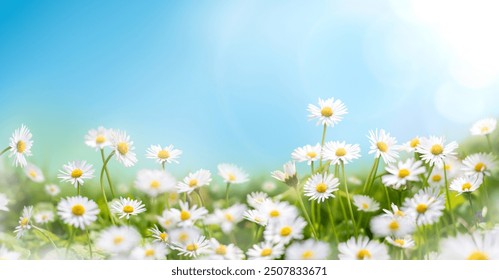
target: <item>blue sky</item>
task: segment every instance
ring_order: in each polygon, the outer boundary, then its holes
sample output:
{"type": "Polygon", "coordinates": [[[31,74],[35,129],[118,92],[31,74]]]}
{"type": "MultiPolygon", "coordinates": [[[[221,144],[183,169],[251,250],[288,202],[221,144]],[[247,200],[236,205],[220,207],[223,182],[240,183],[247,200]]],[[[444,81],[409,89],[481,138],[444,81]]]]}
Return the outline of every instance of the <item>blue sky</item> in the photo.
{"type": "Polygon", "coordinates": [[[453,11],[446,11],[445,5],[434,5],[426,1],[256,1],[4,1],[0,2],[0,135],[6,142],[11,132],[22,123],[27,124],[35,136],[33,162],[56,169],[68,160],[85,159],[98,163],[98,156],[82,143],[85,132],[100,125],[127,130],[135,142],[139,159],[138,168],[155,166],[142,155],[150,144],[172,144],[185,151],[178,172],[202,167],[214,170],[218,162],[233,162],[252,172],[271,171],[287,161],[294,147],[320,142],[321,128],[307,120],[306,104],[317,102],[317,98],[339,97],[347,106],[350,114],[328,134],[328,140],[343,140],[360,144],[367,160],[367,133],[369,129],[385,128],[403,142],[416,135],[436,134],[459,140],[467,136],[470,124],[479,118],[497,115],[498,66],[497,43],[492,28],[498,24],[486,5],[456,6],[453,11]],[[463,15],[471,21],[462,23],[463,15]]]}

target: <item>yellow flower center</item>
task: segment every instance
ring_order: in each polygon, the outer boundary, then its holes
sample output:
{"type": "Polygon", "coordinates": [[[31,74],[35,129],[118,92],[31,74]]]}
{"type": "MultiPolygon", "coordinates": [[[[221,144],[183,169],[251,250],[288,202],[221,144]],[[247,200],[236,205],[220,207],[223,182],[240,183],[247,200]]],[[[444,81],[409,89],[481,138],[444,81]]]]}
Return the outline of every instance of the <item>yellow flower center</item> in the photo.
{"type": "Polygon", "coordinates": [[[442,178],[441,179],[441,175],[437,174],[436,174],[432,176],[432,181],[435,182],[440,182],[442,178]]]}
{"type": "Polygon", "coordinates": [[[128,214],[133,213],[134,211],[134,207],[130,205],[125,205],[123,208],[123,212],[127,213],[128,214]]]}
{"type": "Polygon", "coordinates": [[[236,180],[236,176],[234,174],[230,173],[228,175],[228,181],[235,181],[236,180]]]}
{"type": "Polygon", "coordinates": [[[83,171],[81,169],[77,168],[75,168],[71,173],[71,177],[75,179],[79,178],[83,175],[83,171]]]}
{"type": "Polygon", "coordinates": [[[431,153],[436,156],[441,154],[443,152],[443,148],[442,145],[438,144],[436,144],[432,146],[430,150],[431,153]]]}
{"type": "Polygon", "coordinates": [[[159,234],[159,238],[164,241],[166,241],[168,237],[168,234],[164,232],[163,232],[159,234]]]}
{"type": "Polygon", "coordinates": [[[410,175],[410,171],[409,170],[404,168],[405,169],[400,169],[398,173],[399,178],[404,178],[410,175]]]}
{"type": "Polygon", "coordinates": [[[419,203],[416,207],[416,211],[420,214],[422,214],[426,212],[428,207],[426,204],[422,203],[420,205],[419,203]]]}
{"type": "Polygon", "coordinates": [[[284,237],[289,236],[292,232],[292,228],[288,226],[284,226],[286,227],[281,228],[280,233],[280,235],[284,237]]]}
{"type": "Polygon", "coordinates": [[[467,260],[487,260],[489,259],[487,255],[484,252],[480,251],[474,251],[476,252],[472,252],[468,257],[467,260]]]}
{"type": "Polygon", "coordinates": [[[176,192],[173,192],[169,194],[169,199],[173,201],[177,199],[178,195],[176,192]]]}
{"type": "Polygon", "coordinates": [[[357,255],[357,259],[362,260],[366,259],[366,258],[370,259],[371,257],[371,253],[366,249],[362,249],[358,251],[357,255]]]}
{"type": "Polygon", "coordinates": [[[150,184],[150,187],[153,189],[158,189],[160,186],[160,182],[156,180],[152,180],[150,184]]]}
{"type": "Polygon", "coordinates": [[[410,142],[410,147],[413,148],[417,147],[419,145],[420,141],[418,138],[413,138],[410,142]]]}
{"type": "Polygon", "coordinates": [[[376,143],[378,149],[382,152],[387,152],[388,148],[388,145],[384,142],[380,142],[382,141],[378,142],[377,141],[377,145],[376,143]]]}
{"type": "Polygon", "coordinates": [[[182,221],[188,220],[191,216],[190,212],[183,210],[182,210],[180,214],[180,217],[182,221]]]}
{"type": "Polygon", "coordinates": [[[399,210],[397,210],[394,214],[397,216],[401,217],[405,216],[405,213],[403,211],[399,210]]]}
{"type": "Polygon", "coordinates": [[[302,255],[302,259],[310,259],[314,256],[314,252],[310,250],[307,250],[303,252],[302,255]]]}
{"type": "Polygon", "coordinates": [[[484,163],[480,162],[476,164],[474,168],[475,171],[478,172],[482,172],[486,169],[486,165],[484,163]]]}
{"type": "Polygon", "coordinates": [[[326,192],[327,188],[327,185],[323,183],[320,183],[316,185],[316,190],[318,193],[322,193],[326,192]]]}
{"type": "Polygon", "coordinates": [[[28,224],[29,220],[29,219],[25,217],[21,220],[20,225],[22,226],[26,226],[28,224]]]}
{"type": "Polygon", "coordinates": [[[171,220],[165,220],[164,223],[164,225],[168,227],[169,226],[171,225],[171,220]]]}
{"type": "Polygon", "coordinates": [[[124,241],[124,237],[122,236],[115,236],[113,240],[113,242],[115,245],[119,245],[120,244],[124,241]]]}
{"type": "Polygon", "coordinates": [[[166,150],[160,150],[157,155],[158,158],[164,160],[169,158],[170,156],[169,152],[166,150]]]}
{"type": "Polygon", "coordinates": [[[327,106],[324,106],[321,110],[321,115],[325,117],[331,117],[333,115],[333,111],[331,107],[327,106]]]}
{"type": "Polygon", "coordinates": [[[155,252],[153,249],[147,249],[144,254],[145,254],[146,257],[150,257],[154,256],[155,252]]]}
{"type": "Polygon", "coordinates": [[[71,211],[73,215],[77,216],[81,216],[85,213],[85,209],[83,205],[79,204],[75,204],[74,206],[73,204],[71,211]]]}
{"type": "Polygon", "coordinates": [[[189,252],[190,251],[196,251],[198,249],[198,245],[193,243],[189,244],[186,246],[186,248],[189,252]]]}
{"type": "Polygon", "coordinates": [[[34,178],[34,177],[38,176],[37,175],[36,171],[33,171],[33,170],[29,172],[29,176],[34,178]]]}
{"type": "Polygon", "coordinates": [[[393,241],[395,242],[394,243],[398,244],[400,246],[404,246],[405,244],[405,240],[401,239],[397,239],[393,241]]]}
{"type": "Polygon", "coordinates": [[[269,213],[271,217],[276,217],[280,216],[280,212],[278,210],[274,209],[275,210],[270,211],[270,213],[269,213]]]}
{"type": "Polygon", "coordinates": [[[315,158],[317,155],[317,153],[313,151],[310,151],[306,153],[307,157],[311,158],[315,158]]]}
{"type": "Polygon", "coordinates": [[[215,252],[216,254],[221,255],[225,255],[227,252],[226,246],[224,245],[220,245],[216,248],[215,252]]]}
{"type": "Polygon", "coordinates": [[[463,184],[462,187],[462,191],[469,191],[471,189],[472,185],[468,182],[467,182],[463,184]]]}
{"type": "Polygon", "coordinates": [[[398,222],[394,220],[394,221],[391,222],[388,226],[391,231],[395,231],[399,229],[399,224],[398,222]]]}
{"type": "Polygon", "coordinates": [[[263,257],[270,256],[272,253],[272,249],[270,248],[264,248],[263,250],[262,248],[261,255],[263,257]]]}
{"type": "Polygon", "coordinates": [[[101,144],[105,142],[106,138],[102,135],[98,135],[95,139],[95,143],[97,144],[101,144]]]}
{"type": "Polygon", "coordinates": [[[20,140],[21,141],[18,141],[16,145],[17,151],[19,153],[24,153],[26,149],[26,143],[24,141],[20,140]]]}
{"type": "Polygon", "coordinates": [[[181,233],[179,236],[179,240],[183,242],[187,241],[189,237],[189,236],[188,234],[184,232],[185,233],[181,233]]]}
{"type": "Polygon", "coordinates": [[[128,152],[129,148],[128,143],[124,142],[120,142],[120,144],[119,142],[117,146],[118,152],[122,155],[126,155],[128,152]]]}
{"type": "Polygon", "coordinates": [[[197,186],[198,184],[198,180],[196,179],[192,179],[189,181],[189,185],[188,183],[189,187],[190,187],[192,188],[197,186]]]}
{"type": "Polygon", "coordinates": [[[339,157],[344,156],[346,155],[347,151],[346,152],[345,148],[338,148],[335,153],[335,155],[339,157]]]}
{"type": "Polygon", "coordinates": [[[484,126],[484,127],[481,128],[481,132],[483,133],[487,133],[489,130],[489,128],[484,126]]]}
{"type": "Polygon", "coordinates": [[[234,218],[230,213],[226,213],[224,216],[227,221],[232,222],[234,221],[234,218]]]}

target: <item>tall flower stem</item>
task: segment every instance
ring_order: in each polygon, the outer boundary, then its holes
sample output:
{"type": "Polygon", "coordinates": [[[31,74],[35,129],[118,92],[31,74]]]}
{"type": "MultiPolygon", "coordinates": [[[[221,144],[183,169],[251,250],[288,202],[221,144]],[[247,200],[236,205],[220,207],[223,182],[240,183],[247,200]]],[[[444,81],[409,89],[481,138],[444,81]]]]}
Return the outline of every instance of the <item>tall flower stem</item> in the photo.
{"type": "Polygon", "coordinates": [[[75,231],[77,231],[70,226],[68,226],[70,231],[70,236],[67,243],[66,247],[66,251],[65,256],[66,254],[66,258],[67,260],[68,256],[69,249],[74,239],[75,231]]]}
{"type": "Polygon", "coordinates": [[[100,177],[100,184],[103,197],[105,202],[106,208],[109,214],[109,217],[113,225],[115,225],[115,222],[111,212],[109,206],[105,191],[103,181],[104,173],[107,167],[107,164],[114,154],[114,151],[110,153],[110,154],[103,162],[103,166],[101,170],[100,177]]]}
{"type": "Polygon", "coordinates": [[[315,238],[316,239],[318,239],[318,236],[314,226],[311,221],[310,217],[306,209],[300,193],[297,186],[294,188],[296,192],[297,198],[300,204],[300,206],[310,227],[315,238]]]}
{"type": "MultiPolygon", "coordinates": [[[[344,220],[345,221],[349,220],[348,219],[348,217],[345,206],[344,205],[342,197],[339,195],[338,194],[338,199],[340,203],[340,206],[343,214],[344,220]]],[[[339,179],[339,166],[337,163],[335,166],[335,171],[334,176],[339,179]]]]}
{"type": "Polygon", "coordinates": [[[321,152],[319,166],[321,169],[322,165],[323,154],[322,151],[324,146],[326,134],[327,126],[327,124],[324,124],[323,129],[321,144],[321,152]]]}
{"type": "Polygon", "coordinates": [[[229,204],[229,194],[230,182],[228,182],[226,186],[226,191],[225,195],[226,199],[226,207],[227,207],[231,206],[229,204]]]}
{"type": "Polygon", "coordinates": [[[456,235],[457,233],[457,226],[454,215],[452,207],[450,195],[449,191],[447,173],[445,161],[443,165],[444,176],[445,186],[444,186],[446,193],[447,202],[451,219],[455,233],[456,235]]]}
{"type": "Polygon", "coordinates": [[[344,183],[345,191],[346,191],[347,199],[349,210],[353,225],[354,229],[355,237],[359,236],[358,235],[358,233],[354,215],[350,197],[348,188],[346,175],[345,172],[344,164],[345,163],[341,162],[342,175],[344,183]]]}
{"type": "Polygon", "coordinates": [[[0,152],[0,156],[3,155],[3,154],[11,149],[11,147],[10,146],[6,148],[0,152]]]}
{"type": "MultiPolygon", "coordinates": [[[[339,244],[339,238],[336,229],[333,213],[332,209],[333,205],[334,204],[330,203],[327,200],[326,204],[326,208],[328,209],[328,214],[331,224],[333,232],[335,238],[336,244],[339,244]]],[[[331,203],[333,201],[331,198],[331,203]]]]}
{"type": "Polygon", "coordinates": [[[429,180],[432,172],[434,168],[434,165],[431,165],[429,170],[428,173],[427,177],[425,178],[423,187],[428,186],[429,186],[429,180]]]}
{"type": "Polygon", "coordinates": [[[374,161],[368,176],[365,181],[364,184],[363,189],[363,193],[366,194],[367,194],[369,189],[368,187],[370,183],[373,176],[373,174],[377,168],[379,161],[379,157],[374,160],[374,161]]]}
{"type": "MultiPolygon", "coordinates": [[[[101,156],[103,164],[103,168],[105,172],[108,183],[111,191],[112,197],[113,198],[115,197],[114,190],[112,183],[107,166],[107,161],[106,163],[104,151],[102,148],[100,151],[101,152],[101,156]]],[[[112,152],[109,157],[110,158],[114,152],[112,152]]]]}
{"type": "Polygon", "coordinates": [[[93,259],[93,253],[92,249],[90,236],[89,231],[88,229],[84,230],[86,231],[86,233],[88,244],[89,251],[90,257],[90,259],[93,259]]]}
{"type": "Polygon", "coordinates": [[[32,227],[38,231],[51,243],[55,250],[58,250],[58,248],[54,242],[46,232],[47,230],[40,228],[32,224],[31,225],[32,227]]]}
{"type": "Polygon", "coordinates": [[[166,192],[168,193],[165,193],[166,198],[165,201],[166,207],[169,211],[170,209],[170,205],[169,201],[170,197],[170,193],[166,192]]]}
{"type": "Polygon", "coordinates": [[[77,182],[77,194],[79,197],[80,193],[80,183],[77,182]]]}
{"type": "Polygon", "coordinates": [[[388,205],[388,209],[392,208],[391,207],[391,201],[388,189],[388,187],[384,186],[383,188],[385,189],[385,193],[387,200],[388,205]]]}
{"type": "Polygon", "coordinates": [[[475,213],[472,201],[472,195],[471,193],[467,193],[466,195],[468,199],[470,205],[471,217],[473,224],[477,225],[477,223],[478,223],[476,218],[475,217],[475,213]]]}

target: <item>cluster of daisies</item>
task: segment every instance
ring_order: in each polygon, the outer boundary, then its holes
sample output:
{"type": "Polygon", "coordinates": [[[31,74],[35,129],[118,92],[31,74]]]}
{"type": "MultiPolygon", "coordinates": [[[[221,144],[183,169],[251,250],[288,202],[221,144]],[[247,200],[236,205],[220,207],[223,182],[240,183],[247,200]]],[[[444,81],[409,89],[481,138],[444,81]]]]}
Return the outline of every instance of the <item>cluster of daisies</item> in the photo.
{"type": "MultiPolygon", "coordinates": [[[[144,155],[158,164],[156,169],[140,170],[136,175],[133,191],[116,188],[109,163],[113,158],[126,168],[138,163],[134,143],[125,131],[101,127],[89,131],[85,138],[85,144],[99,153],[102,161],[99,170],[85,160],[70,161],[62,166],[57,177],[60,183],[70,186],[75,195],[60,197],[62,186],[47,182],[41,169],[28,161],[33,144],[31,132],[24,124],[12,134],[9,145],[0,154],[8,154],[15,167],[21,167],[27,178],[37,184],[44,184],[49,199],[25,206],[12,232],[17,240],[8,242],[0,234],[0,259],[42,258],[117,259],[206,259],[229,260],[254,259],[305,259],[377,260],[396,259],[499,259],[499,231],[493,216],[486,213],[495,211],[493,186],[496,182],[496,159],[492,136],[496,126],[496,119],[482,119],[472,126],[471,134],[483,137],[484,150],[464,156],[457,143],[438,136],[416,137],[400,145],[388,131],[380,129],[368,132],[369,154],[374,156],[372,166],[362,179],[348,175],[346,166],[361,157],[360,145],[327,139],[327,131],[340,123],[347,112],[346,106],[338,99],[330,98],[308,106],[309,117],[324,129],[320,143],[296,148],[291,154],[291,160],[269,175],[287,187],[280,195],[269,196],[276,184],[267,182],[258,190],[250,192],[245,199],[230,195],[231,187],[249,182],[249,175],[237,165],[223,163],[217,166],[218,178],[213,178],[211,170],[199,169],[178,180],[166,165],[178,163],[183,152],[173,146],[151,145],[144,155]],[[209,190],[217,180],[225,185],[225,197],[212,197],[209,190]],[[305,174],[297,174],[298,164],[307,166],[305,174]],[[87,189],[89,185],[100,190],[99,196],[87,189]]],[[[0,192],[0,222],[3,212],[8,212],[12,197],[0,192]]]]}

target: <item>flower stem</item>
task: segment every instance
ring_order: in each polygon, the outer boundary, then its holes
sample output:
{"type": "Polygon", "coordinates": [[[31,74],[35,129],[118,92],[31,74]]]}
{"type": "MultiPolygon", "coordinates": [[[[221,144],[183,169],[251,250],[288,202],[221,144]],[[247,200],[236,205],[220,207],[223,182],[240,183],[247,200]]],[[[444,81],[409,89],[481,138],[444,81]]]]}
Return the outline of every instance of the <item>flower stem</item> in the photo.
{"type": "Polygon", "coordinates": [[[307,221],[312,231],[313,236],[314,234],[315,239],[318,239],[318,236],[314,226],[313,225],[306,209],[298,188],[299,187],[295,187],[296,194],[301,207],[307,221]]]}
{"type": "Polygon", "coordinates": [[[199,189],[194,191],[196,194],[198,198],[198,202],[200,203],[200,206],[204,207],[205,203],[204,205],[204,201],[201,195],[200,194],[199,189]]]}
{"type": "Polygon", "coordinates": [[[46,232],[47,230],[40,228],[32,224],[31,225],[32,227],[37,230],[51,243],[55,250],[58,250],[58,248],[54,242],[46,232]]]}
{"type": "Polygon", "coordinates": [[[320,157],[319,166],[321,169],[322,165],[323,154],[322,152],[325,141],[327,126],[327,124],[324,124],[323,129],[321,144],[321,153],[320,157]]]}
{"type": "Polygon", "coordinates": [[[114,220],[111,212],[109,206],[105,191],[103,182],[103,178],[104,174],[107,164],[111,158],[114,154],[114,150],[113,152],[111,152],[107,159],[103,161],[103,168],[101,169],[100,178],[100,184],[103,197],[105,202],[106,208],[109,214],[109,217],[113,225],[115,225],[115,221],[114,220]]]}
{"type": "Polygon", "coordinates": [[[11,149],[11,147],[10,146],[6,148],[0,152],[0,156],[3,155],[3,154],[11,149]]]}
{"type": "Polygon", "coordinates": [[[77,181],[77,195],[80,196],[80,185],[77,181]]]}
{"type": "Polygon", "coordinates": [[[166,196],[166,198],[165,203],[168,210],[170,210],[170,205],[169,201],[170,197],[170,195],[167,191],[166,196]]]}
{"type": "Polygon", "coordinates": [[[477,225],[478,223],[476,218],[475,217],[475,213],[472,201],[472,196],[471,192],[469,193],[467,193],[468,200],[470,205],[470,209],[472,216],[471,214],[471,218],[473,222],[473,224],[477,225]]]}
{"type": "Polygon", "coordinates": [[[344,164],[345,163],[341,162],[342,174],[344,182],[345,189],[347,197],[348,206],[354,229],[355,237],[359,236],[358,235],[358,233],[356,225],[355,218],[353,213],[353,209],[351,203],[348,187],[347,182],[345,171],[344,164]]]}
{"type": "Polygon", "coordinates": [[[226,207],[227,207],[231,206],[229,204],[229,192],[230,182],[228,182],[226,186],[226,195],[225,193],[226,199],[226,207]]]}
{"type": "Polygon", "coordinates": [[[86,229],[86,233],[88,244],[89,251],[90,255],[90,259],[93,259],[93,253],[92,249],[90,236],[89,231],[90,230],[86,229]]]}
{"type": "Polygon", "coordinates": [[[112,197],[113,198],[115,197],[114,190],[107,166],[107,163],[114,153],[113,151],[109,156],[107,161],[106,162],[105,157],[103,149],[101,149],[101,156],[103,163],[103,168],[105,172],[108,183],[111,191],[112,197]]]}
{"type": "Polygon", "coordinates": [[[451,219],[455,233],[456,235],[457,233],[457,225],[455,219],[454,214],[452,210],[452,206],[450,196],[448,184],[447,172],[446,167],[445,161],[443,165],[444,176],[445,186],[444,186],[446,193],[447,202],[451,219]]]}
{"type": "Polygon", "coordinates": [[[490,136],[488,133],[486,136],[485,134],[487,141],[488,145],[491,152],[493,153],[494,151],[490,138],[490,136]]]}
{"type": "MultiPolygon", "coordinates": [[[[326,207],[328,210],[328,214],[331,224],[333,232],[335,238],[336,244],[339,244],[339,240],[338,235],[336,229],[334,218],[332,210],[333,204],[332,206],[332,202],[330,206],[328,202],[326,202],[326,207]]],[[[333,201],[331,198],[331,202],[333,201]]]]}
{"type": "Polygon", "coordinates": [[[69,249],[74,239],[75,232],[75,228],[74,230],[71,226],[68,226],[70,231],[70,236],[68,242],[66,246],[66,252],[65,254],[67,260],[68,256],[69,249]]]}
{"type": "Polygon", "coordinates": [[[384,186],[386,187],[382,187],[385,189],[385,193],[387,200],[388,205],[388,209],[392,208],[391,207],[391,201],[388,189],[388,187],[384,186]]]}
{"type": "MultiPolygon", "coordinates": [[[[425,178],[423,187],[428,186],[429,186],[429,180],[432,172],[434,168],[434,165],[430,166],[430,167],[427,177],[425,178]]],[[[444,167],[445,169],[445,166],[444,167]]]]}

